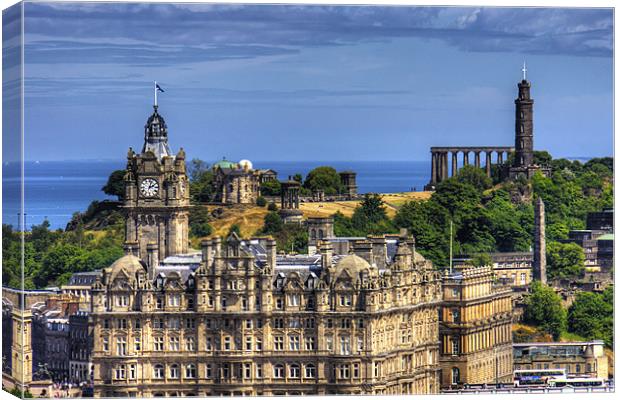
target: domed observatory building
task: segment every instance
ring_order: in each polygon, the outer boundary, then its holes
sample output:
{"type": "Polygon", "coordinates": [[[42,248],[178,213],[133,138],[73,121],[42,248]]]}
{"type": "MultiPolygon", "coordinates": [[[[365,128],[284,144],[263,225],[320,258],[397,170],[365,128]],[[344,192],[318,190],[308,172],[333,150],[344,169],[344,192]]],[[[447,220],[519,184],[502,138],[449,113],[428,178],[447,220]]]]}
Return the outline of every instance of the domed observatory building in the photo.
{"type": "Polygon", "coordinates": [[[259,196],[260,182],[260,171],[253,169],[252,163],[248,160],[242,160],[238,163],[230,162],[224,158],[213,165],[213,169],[215,177],[216,195],[215,201],[226,204],[254,204],[259,196]]]}

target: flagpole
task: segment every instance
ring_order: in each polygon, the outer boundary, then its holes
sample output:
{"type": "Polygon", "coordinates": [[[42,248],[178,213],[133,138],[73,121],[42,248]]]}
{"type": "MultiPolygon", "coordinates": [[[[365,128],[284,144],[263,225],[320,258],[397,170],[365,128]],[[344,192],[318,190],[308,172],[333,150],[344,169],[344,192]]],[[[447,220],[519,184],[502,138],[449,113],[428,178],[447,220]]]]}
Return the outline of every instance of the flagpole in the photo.
{"type": "Polygon", "coordinates": [[[452,274],[453,258],[453,253],[452,255],[453,249],[452,250],[453,227],[453,223],[451,219],[450,221],[450,239],[449,258],[449,268],[450,274],[452,274]]]}
{"type": "Polygon", "coordinates": [[[158,82],[154,81],[154,106],[157,107],[157,83],[158,82]]]}

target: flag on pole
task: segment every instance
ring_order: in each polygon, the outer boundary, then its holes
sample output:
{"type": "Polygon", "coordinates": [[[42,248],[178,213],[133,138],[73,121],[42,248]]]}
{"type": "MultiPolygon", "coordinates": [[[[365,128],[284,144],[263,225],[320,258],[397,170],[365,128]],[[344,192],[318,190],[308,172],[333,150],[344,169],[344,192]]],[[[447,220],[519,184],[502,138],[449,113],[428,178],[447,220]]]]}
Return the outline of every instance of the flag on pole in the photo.
{"type": "Polygon", "coordinates": [[[156,83],[155,86],[156,84],[156,89],[161,92],[166,92],[159,86],[160,85],[156,83]]]}

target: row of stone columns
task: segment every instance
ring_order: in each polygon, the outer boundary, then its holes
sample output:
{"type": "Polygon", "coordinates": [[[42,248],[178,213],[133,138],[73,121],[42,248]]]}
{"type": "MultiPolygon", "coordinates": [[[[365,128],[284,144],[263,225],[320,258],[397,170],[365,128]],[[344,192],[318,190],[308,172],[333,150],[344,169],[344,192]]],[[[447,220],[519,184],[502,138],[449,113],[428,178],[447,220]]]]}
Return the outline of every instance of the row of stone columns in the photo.
{"type": "Polygon", "coordinates": [[[474,166],[477,168],[481,168],[481,159],[480,154],[485,152],[485,173],[490,177],[491,173],[492,157],[492,153],[497,153],[497,164],[502,164],[504,160],[504,153],[508,154],[508,152],[495,150],[492,151],[460,150],[455,151],[432,151],[432,160],[431,183],[434,184],[442,181],[448,178],[448,153],[451,153],[452,159],[451,172],[451,176],[457,175],[458,171],[458,153],[463,152],[463,166],[469,165],[469,152],[474,153],[474,166]]]}

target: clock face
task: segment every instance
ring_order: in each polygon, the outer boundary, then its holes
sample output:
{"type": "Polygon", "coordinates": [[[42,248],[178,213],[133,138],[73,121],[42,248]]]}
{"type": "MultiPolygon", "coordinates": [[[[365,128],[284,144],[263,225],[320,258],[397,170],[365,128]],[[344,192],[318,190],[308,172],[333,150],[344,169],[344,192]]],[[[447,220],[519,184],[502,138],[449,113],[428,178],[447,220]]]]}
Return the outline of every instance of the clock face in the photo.
{"type": "Polygon", "coordinates": [[[140,187],[140,191],[143,196],[148,197],[153,197],[157,195],[158,193],[159,187],[158,183],[155,179],[149,178],[145,178],[147,179],[142,180],[140,187]]]}

